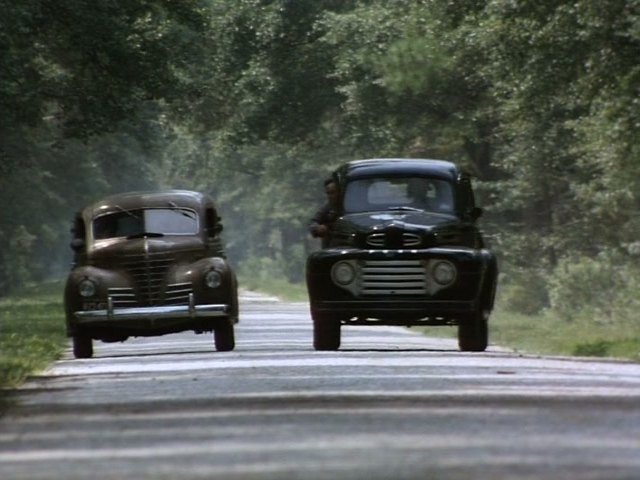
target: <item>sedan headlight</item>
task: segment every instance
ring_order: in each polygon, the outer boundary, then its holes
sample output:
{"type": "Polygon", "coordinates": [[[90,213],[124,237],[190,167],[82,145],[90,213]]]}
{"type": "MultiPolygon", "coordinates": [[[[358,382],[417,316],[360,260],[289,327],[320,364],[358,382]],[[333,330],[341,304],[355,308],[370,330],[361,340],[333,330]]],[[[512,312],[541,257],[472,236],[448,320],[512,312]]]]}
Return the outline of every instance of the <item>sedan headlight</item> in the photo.
{"type": "Polygon", "coordinates": [[[94,296],[97,290],[96,283],[88,278],[85,278],[79,282],[78,287],[78,291],[81,297],[88,298],[94,296]]]}
{"type": "Polygon", "coordinates": [[[442,286],[446,286],[450,285],[455,281],[457,273],[455,266],[451,262],[445,261],[439,261],[433,265],[432,270],[432,275],[435,282],[442,286]]]}
{"type": "Polygon", "coordinates": [[[213,289],[219,287],[222,283],[222,276],[217,270],[211,270],[206,273],[204,280],[206,286],[213,289]]]}
{"type": "Polygon", "coordinates": [[[342,261],[333,265],[331,270],[331,274],[333,281],[339,285],[345,286],[351,283],[355,280],[356,273],[354,268],[351,263],[342,261]]]}

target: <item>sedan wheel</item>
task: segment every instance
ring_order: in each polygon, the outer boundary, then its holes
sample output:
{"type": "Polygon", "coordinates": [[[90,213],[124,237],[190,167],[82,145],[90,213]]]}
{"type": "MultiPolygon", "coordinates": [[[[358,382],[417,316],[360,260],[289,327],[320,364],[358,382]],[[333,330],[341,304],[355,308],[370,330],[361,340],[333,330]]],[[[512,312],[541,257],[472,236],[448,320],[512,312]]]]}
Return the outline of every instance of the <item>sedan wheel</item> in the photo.
{"type": "Polygon", "coordinates": [[[215,346],[217,351],[232,351],[235,347],[235,342],[234,327],[232,321],[227,319],[215,326],[214,331],[214,338],[215,346]]]}
{"type": "Polygon", "coordinates": [[[84,335],[74,335],[72,341],[73,339],[73,351],[75,358],[91,358],[93,355],[93,347],[92,338],[84,335]]]}

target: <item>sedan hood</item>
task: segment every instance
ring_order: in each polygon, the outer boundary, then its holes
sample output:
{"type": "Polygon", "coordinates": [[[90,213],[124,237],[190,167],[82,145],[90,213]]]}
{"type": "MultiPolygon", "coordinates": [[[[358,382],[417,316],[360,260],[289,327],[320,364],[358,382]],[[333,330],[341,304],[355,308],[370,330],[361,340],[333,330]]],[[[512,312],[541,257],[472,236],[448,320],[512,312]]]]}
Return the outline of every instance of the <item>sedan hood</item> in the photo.
{"type": "Polygon", "coordinates": [[[204,242],[198,237],[166,236],[155,238],[141,238],[129,239],[121,238],[96,241],[92,247],[90,257],[94,262],[104,260],[109,261],[115,258],[122,258],[139,256],[158,255],[165,253],[173,257],[177,252],[203,251],[204,247],[204,242]]]}

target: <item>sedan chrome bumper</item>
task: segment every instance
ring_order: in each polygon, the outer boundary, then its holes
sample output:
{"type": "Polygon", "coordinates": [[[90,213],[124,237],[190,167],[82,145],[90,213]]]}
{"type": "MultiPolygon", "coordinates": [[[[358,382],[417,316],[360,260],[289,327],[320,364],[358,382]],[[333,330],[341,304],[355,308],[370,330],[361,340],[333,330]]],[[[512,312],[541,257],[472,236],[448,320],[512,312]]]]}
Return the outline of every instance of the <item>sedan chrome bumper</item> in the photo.
{"type": "Polygon", "coordinates": [[[230,306],[226,304],[209,304],[195,305],[191,294],[189,300],[189,305],[169,306],[136,307],[122,308],[114,308],[112,300],[109,296],[107,304],[107,309],[87,310],[78,311],[74,312],[74,316],[79,323],[86,323],[110,321],[144,319],[148,320],[209,318],[227,316],[230,311],[230,306]]]}

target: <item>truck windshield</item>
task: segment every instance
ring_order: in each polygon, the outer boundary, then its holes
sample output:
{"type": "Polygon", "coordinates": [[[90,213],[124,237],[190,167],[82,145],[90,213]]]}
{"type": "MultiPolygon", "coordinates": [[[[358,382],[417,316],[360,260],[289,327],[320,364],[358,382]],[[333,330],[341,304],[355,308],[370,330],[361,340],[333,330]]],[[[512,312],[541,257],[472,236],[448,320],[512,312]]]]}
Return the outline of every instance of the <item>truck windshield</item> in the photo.
{"type": "Polygon", "coordinates": [[[353,180],[347,184],[344,197],[344,213],[355,213],[388,210],[417,210],[440,213],[453,214],[455,210],[453,188],[450,182],[442,179],[422,177],[388,177],[382,178],[378,177],[353,180]]]}
{"type": "Polygon", "coordinates": [[[151,209],[145,209],[123,210],[99,216],[93,220],[93,234],[95,240],[123,237],[133,237],[147,235],[153,236],[172,235],[192,235],[198,233],[198,223],[197,216],[193,210],[181,208],[155,208],[151,209]]]}

